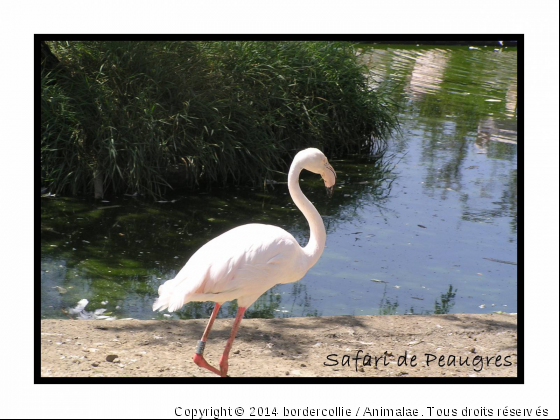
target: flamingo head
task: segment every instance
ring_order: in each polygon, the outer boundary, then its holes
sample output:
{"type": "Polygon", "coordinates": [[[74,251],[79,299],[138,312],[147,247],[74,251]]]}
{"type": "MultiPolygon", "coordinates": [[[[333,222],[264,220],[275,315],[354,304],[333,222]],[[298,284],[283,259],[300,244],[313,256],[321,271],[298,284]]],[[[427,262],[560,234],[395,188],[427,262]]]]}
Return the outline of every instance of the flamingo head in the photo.
{"type": "Polygon", "coordinates": [[[296,157],[300,162],[303,168],[311,172],[321,175],[327,189],[327,195],[331,198],[336,178],[336,173],[332,166],[330,165],[326,156],[319,150],[315,148],[308,148],[298,153],[296,157]]]}

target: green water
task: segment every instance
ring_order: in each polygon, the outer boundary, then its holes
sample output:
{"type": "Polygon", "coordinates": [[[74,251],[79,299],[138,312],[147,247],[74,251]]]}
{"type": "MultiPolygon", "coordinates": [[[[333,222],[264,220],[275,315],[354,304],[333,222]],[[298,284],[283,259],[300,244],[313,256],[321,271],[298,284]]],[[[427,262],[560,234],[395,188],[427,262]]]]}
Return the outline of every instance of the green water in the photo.
{"type": "MultiPolygon", "coordinates": [[[[330,160],[338,175],[334,196],[328,199],[321,180],[314,174],[302,174],[302,190],[318,208],[327,226],[327,248],[318,263],[297,283],[275,286],[246,311],[248,317],[279,317],[336,315],[517,312],[517,53],[515,48],[417,47],[391,46],[365,47],[360,58],[369,65],[376,86],[391,91],[392,99],[401,105],[402,132],[397,135],[383,159],[356,157],[330,160]]],[[[128,196],[107,198],[107,202],[59,197],[41,198],[41,317],[46,318],[77,317],[69,312],[82,298],[89,301],[86,310],[106,309],[105,314],[116,318],[161,319],[165,314],[152,312],[151,307],[159,285],[176,274],[195,251],[207,241],[233,227],[251,222],[276,224],[289,231],[305,246],[309,234],[306,221],[290,200],[286,184],[280,183],[266,189],[215,189],[208,193],[188,193],[167,197],[167,202],[154,203],[128,196]]],[[[169,318],[208,317],[214,303],[190,303],[169,318]]],[[[223,306],[220,317],[233,317],[237,307],[234,301],[223,306]]]]}

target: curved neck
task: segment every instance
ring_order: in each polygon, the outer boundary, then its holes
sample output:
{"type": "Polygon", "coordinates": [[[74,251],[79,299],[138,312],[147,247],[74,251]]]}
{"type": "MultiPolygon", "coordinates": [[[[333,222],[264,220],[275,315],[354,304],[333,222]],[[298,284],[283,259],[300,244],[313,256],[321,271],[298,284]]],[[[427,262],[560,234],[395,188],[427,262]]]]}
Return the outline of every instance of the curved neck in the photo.
{"type": "Polygon", "coordinates": [[[308,268],[311,268],[319,259],[325,247],[326,237],[326,232],[323,221],[317,210],[302,192],[299,183],[299,177],[303,167],[295,160],[291,165],[288,177],[288,185],[291,197],[296,205],[306,218],[310,227],[310,238],[308,244],[302,249],[307,259],[308,268]]]}

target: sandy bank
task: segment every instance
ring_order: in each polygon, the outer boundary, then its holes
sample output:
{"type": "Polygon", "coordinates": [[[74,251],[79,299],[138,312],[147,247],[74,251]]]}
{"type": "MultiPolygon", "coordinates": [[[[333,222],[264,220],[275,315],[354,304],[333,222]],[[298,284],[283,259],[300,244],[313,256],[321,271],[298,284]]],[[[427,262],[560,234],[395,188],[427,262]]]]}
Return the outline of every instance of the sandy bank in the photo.
{"type": "MultiPolygon", "coordinates": [[[[506,314],[475,315],[459,314],[427,316],[351,316],[275,319],[244,319],[230,356],[229,375],[238,377],[259,376],[301,377],[306,376],[358,377],[369,376],[452,376],[456,377],[483,376],[517,376],[517,316],[506,314]],[[407,363],[399,365],[403,360],[406,351],[407,363]]],[[[67,376],[120,376],[217,376],[208,371],[201,369],[192,362],[194,350],[206,324],[206,319],[178,321],[150,321],[128,320],[102,321],[41,320],[41,375],[46,377],[67,376]]],[[[233,323],[233,319],[217,319],[206,346],[205,359],[216,367],[233,323]]]]}

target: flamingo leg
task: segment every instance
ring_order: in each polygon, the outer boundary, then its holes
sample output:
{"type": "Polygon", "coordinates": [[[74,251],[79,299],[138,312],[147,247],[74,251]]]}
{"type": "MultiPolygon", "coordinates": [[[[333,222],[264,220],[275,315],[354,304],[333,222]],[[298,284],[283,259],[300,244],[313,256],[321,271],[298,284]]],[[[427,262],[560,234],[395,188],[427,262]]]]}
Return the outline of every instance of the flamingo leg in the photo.
{"type": "Polygon", "coordinates": [[[222,356],[219,363],[221,372],[221,376],[223,377],[227,376],[228,367],[228,363],[229,353],[238,330],[246,308],[244,307],[239,307],[238,312],[235,319],[230,336],[227,342],[222,356]]]}
{"type": "Polygon", "coordinates": [[[205,368],[221,376],[221,372],[207,363],[203,356],[204,349],[208,336],[218,312],[221,305],[217,302],[212,313],[205,330],[201,339],[198,343],[193,360],[199,367],[205,368]]]}

